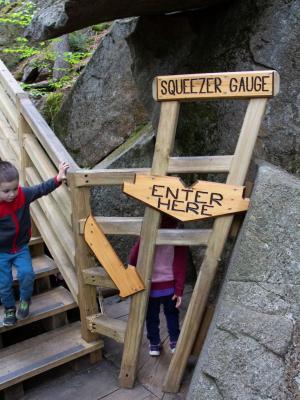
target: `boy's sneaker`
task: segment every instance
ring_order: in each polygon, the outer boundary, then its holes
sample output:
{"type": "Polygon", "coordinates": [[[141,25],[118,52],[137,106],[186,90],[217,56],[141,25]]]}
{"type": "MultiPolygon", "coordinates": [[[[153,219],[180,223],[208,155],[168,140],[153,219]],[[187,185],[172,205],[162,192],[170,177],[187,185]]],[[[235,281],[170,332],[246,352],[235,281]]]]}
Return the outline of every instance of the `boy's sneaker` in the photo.
{"type": "Polygon", "coordinates": [[[175,353],[177,342],[170,342],[169,345],[171,353],[175,353]]]}
{"type": "Polygon", "coordinates": [[[16,310],[15,308],[11,308],[9,309],[5,309],[4,314],[3,322],[3,326],[11,326],[15,325],[17,321],[16,316],[16,310]]]}
{"type": "Polygon", "coordinates": [[[159,356],[160,354],[161,346],[160,344],[156,345],[150,344],[149,347],[149,355],[152,356],[159,356]]]}
{"type": "Polygon", "coordinates": [[[29,307],[30,301],[20,300],[18,309],[16,315],[17,319],[22,320],[27,318],[29,314],[29,307]]]}

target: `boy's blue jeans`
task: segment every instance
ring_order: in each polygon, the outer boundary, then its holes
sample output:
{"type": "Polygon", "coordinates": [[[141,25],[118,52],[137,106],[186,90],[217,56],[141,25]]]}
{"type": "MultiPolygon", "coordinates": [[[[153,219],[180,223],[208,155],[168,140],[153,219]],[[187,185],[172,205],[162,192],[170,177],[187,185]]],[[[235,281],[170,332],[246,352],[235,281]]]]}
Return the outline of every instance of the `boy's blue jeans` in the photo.
{"type": "Polygon", "coordinates": [[[179,310],[175,307],[176,303],[176,300],[172,300],[173,294],[168,296],[158,297],[150,297],[149,300],[146,318],[147,337],[151,344],[155,345],[160,344],[160,334],[159,329],[160,321],[159,316],[161,304],[163,305],[163,308],[166,319],[170,342],[177,342],[180,333],[179,324],[179,310]]]}
{"type": "Polygon", "coordinates": [[[32,261],[28,245],[24,245],[17,253],[0,253],[0,294],[1,300],[6,309],[13,308],[15,307],[15,299],[13,289],[12,264],[14,265],[17,271],[17,277],[19,281],[20,294],[20,298],[27,301],[31,298],[33,290],[34,278],[35,278],[32,266],[32,261]]]}

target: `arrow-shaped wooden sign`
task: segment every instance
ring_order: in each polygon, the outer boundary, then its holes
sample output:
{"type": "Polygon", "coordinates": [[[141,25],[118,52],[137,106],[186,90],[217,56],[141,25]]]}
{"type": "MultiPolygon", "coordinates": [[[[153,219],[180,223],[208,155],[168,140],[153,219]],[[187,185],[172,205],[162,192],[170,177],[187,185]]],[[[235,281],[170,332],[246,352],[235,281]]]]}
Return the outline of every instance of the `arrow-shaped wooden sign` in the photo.
{"type": "Polygon", "coordinates": [[[123,192],[147,204],[156,209],[182,221],[191,221],[244,211],[248,210],[249,204],[249,199],[243,197],[244,187],[204,181],[198,181],[190,187],[186,187],[179,177],[160,176],[154,176],[136,175],[133,183],[124,182],[123,188],[123,192]]]}
{"type": "Polygon", "coordinates": [[[85,240],[103,267],[109,275],[117,287],[120,291],[119,295],[122,297],[126,297],[145,289],[145,287],[135,267],[130,265],[126,269],[117,255],[101,229],[93,217],[89,216],[86,220],[84,228],[84,236],[85,240]]]}

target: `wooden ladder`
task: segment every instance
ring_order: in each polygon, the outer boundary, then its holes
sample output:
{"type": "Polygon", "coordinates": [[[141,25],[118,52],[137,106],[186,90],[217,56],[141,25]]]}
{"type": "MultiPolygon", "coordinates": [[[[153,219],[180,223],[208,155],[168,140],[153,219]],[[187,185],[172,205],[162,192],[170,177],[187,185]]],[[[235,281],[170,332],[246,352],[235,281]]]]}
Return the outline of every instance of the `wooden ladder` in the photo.
{"type": "MultiPolygon", "coordinates": [[[[250,99],[235,151],[233,156],[209,157],[207,159],[199,157],[181,158],[174,158],[170,157],[173,147],[175,137],[180,104],[180,96],[169,95],[166,101],[162,101],[161,110],[151,175],[163,175],[178,170],[179,164],[185,163],[186,173],[213,173],[222,171],[228,173],[226,183],[233,185],[243,185],[250,162],[268,98],[276,95],[279,89],[279,76],[274,70],[273,79],[269,94],[265,98],[263,93],[248,93],[247,97],[260,97],[250,99]]],[[[227,215],[216,218],[208,241],[204,259],[202,263],[180,334],[175,353],[172,358],[165,380],[163,390],[167,392],[177,392],[179,388],[188,359],[192,351],[203,315],[210,290],[216,271],[233,219],[233,215],[227,215]]],[[[142,338],[149,293],[149,283],[145,291],[135,295],[132,300],[125,340],[123,357],[119,379],[121,386],[130,388],[134,384],[138,362],[139,348],[142,338]]],[[[158,228],[161,214],[156,209],[146,208],[141,233],[141,240],[137,266],[138,271],[145,282],[150,282],[158,228]]],[[[224,90],[224,97],[218,93],[183,97],[182,100],[210,99],[223,97],[240,98],[240,94],[236,95],[228,95],[228,85],[224,90]]],[[[159,99],[158,86],[165,77],[157,77],[153,91],[155,100],[159,99]]],[[[211,84],[219,78],[219,83],[226,74],[211,74],[207,79],[212,79],[211,84]]],[[[188,80],[197,80],[197,75],[179,77],[188,80]]],[[[173,77],[166,77],[165,82],[170,82],[173,77]]],[[[203,82],[204,74],[198,81],[203,82]]],[[[167,87],[166,83],[163,89],[167,87]]]]}
{"type": "MultiPolygon", "coordinates": [[[[158,84],[167,93],[168,81],[179,77],[157,77],[154,86],[154,99],[161,101],[161,109],[154,154],[152,168],[106,170],[81,170],[70,173],[68,180],[72,198],[73,224],[75,228],[76,266],[79,273],[79,304],[82,322],[82,334],[86,341],[94,340],[96,333],[112,337],[115,341],[124,342],[124,348],[119,380],[121,387],[133,388],[137,372],[139,350],[143,334],[149,294],[155,246],[161,244],[194,245],[206,245],[207,249],[184,321],[178,343],[165,379],[164,391],[177,392],[190,354],[192,350],[204,312],[207,299],[221,254],[225,244],[233,218],[231,215],[217,217],[211,230],[174,230],[165,234],[159,228],[161,214],[158,210],[146,207],[143,219],[119,217],[94,217],[105,234],[126,234],[140,236],[140,245],[137,266],[137,270],[145,285],[145,290],[132,295],[128,321],[118,321],[99,313],[96,301],[96,286],[116,288],[110,277],[92,262],[89,249],[83,238],[84,224],[91,212],[89,198],[91,185],[121,185],[125,182],[134,182],[136,174],[165,176],[174,173],[228,173],[226,184],[243,185],[256,141],[268,98],[274,96],[279,91],[279,77],[275,70],[254,72],[192,75],[180,76],[181,84],[191,92],[186,96],[170,94],[159,97],[158,84]],[[250,99],[234,155],[197,157],[171,157],[175,138],[181,100],[217,99],[222,98],[241,98],[250,99]],[[259,91],[249,91],[245,93],[231,93],[235,86],[228,83],[232,79],[239,79],[245,76],[254,78],[258,76],[261,84],[259,91]],[[213,95],[209,90],[203,95],[196,94],[191,85],[196,82],[203,87],[203,75],[206,76],[208,89],[211,83],[216,91],[213,95]],[[222,87],[222,80],[228,82],[222,87]],[[190,86],[185,82],[190,81],[190,86]]],[[[240,89],[246,88],[242,83],[240,89]]]]}

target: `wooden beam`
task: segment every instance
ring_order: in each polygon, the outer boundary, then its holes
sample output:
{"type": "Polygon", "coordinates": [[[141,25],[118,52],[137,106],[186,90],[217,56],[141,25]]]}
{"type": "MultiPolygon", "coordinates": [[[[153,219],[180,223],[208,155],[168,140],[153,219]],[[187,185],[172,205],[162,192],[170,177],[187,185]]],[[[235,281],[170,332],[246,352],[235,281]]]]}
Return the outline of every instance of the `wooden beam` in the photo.
{"type": "MultiPolygon", "coordinates": [[[[169,244],[174,245],[187,245],[192,246],[207,245],[208,239],[211,233],[211,229],[178,229],[174,230],[168,229],[158,229],[156,244],[161,245],[169,244]]],[[[105,234],[116,235],[129,235],[138,236],[140,235],[143,218],[139,217],[94,217],[97,223],[98,223],[105,234]]],[[[83,234],[85,220],[81,219],[79,222],[80,226],[80,233],[83,234]]]]}
{"type": "Polygon", "coordinates": [[[174,230],[168,229],[159,229],[156,242],[157,245],[162,245],[185,246],[206,246],[208,242],[210,235],[212,231],[211,229],[172,229],[174,230]]]}
{"type": "MultiPolygon", "coordinates": [[[[148,208],[147,206],[142,226],[141,237],[137,266],[138,271],[146,286],[145,291],[137,293],[132,299],[125,339],[121,368],[119,378],[120,386],[129,388],[133,387],[136,375],[139,351],[142,338],[150,288],[153,260],[155,250],[157,230],[160,222],[160,213],[156,210],[148,208]]],[[[166,174],[168,167],[169,156],[173,148],[180,104],[176,102],[161,103],[161,112],[152,167],[151,174],[156,175],[162,175],[166,174]]]]}
{"type": "MultiPolygon", "coordinates": [[[[125,182],[133,182],[136,174],[150,175],[150,168],[135,168],[113,169],[102,169],[97,169],[76,171],[75,183],[77,187],[103,185],[121,185],[125,182]]],[[[184,157],[169,157],[169,164],[167,169],[167,173],[188,173],[192,172],[197,173],[217,173],[228,172],[233,156],[225,155],[227,156],[191,157],[192,158],[184,157]]]]}
{"type": "Polygon", "coordinates": [[[130,265],[126,268],[116,253],[100,227],[96,222],[92,216],[89,216],[86,221],[84,231],[84,239],[98,260],[114,282],[120,291],[119,295],[122,297],[130,296],[144,289],[144,285],[135,267],[130,265]]]}
{"type": "MultiPolygon", "coordinates": [[[[215,220],[212,233],[210,237],[206,251],[188,308],[180,334],[175,353],[172,358],[165,380],[163,390],[167,392],[176,393],[179,389],[180,384],[195,340],[200,323],[204,313],[207,300],[221,255],[228,235],[233,218],[233,216],[222,216],[215,220]]],[[[267,99],[251,99],[248,106],[243,124],[236,148],[230,172],[227,179],[227,183],[232,184],[243,185],[250,162],[254,147],[266,106],[267,99]]]]}
{"type": "Polygon", "coordinates": [[[116,341],[122,343],[124,342],[124,338],[126,329],[126,321],[120,320],[121,319],[112,318],[102,314],[98,314],[87,317],[88,325],[89,323],[89,328],[91,332],[98,333],[105,336],[110,337],[116,341]]]}
{"type": "Polygon", "coordinates": [[[83,276],[83,270],[95,267],[94,261],[90,255],[90,252],[88,246],[79,231],[79,220],[87,217],[91,214],[90,203],[90,190],[87,188],[77,188],[75,185],[75,173],[68,173],[68,181],[70,189],[72,208],[72,222],[75,247],[75,266],[78,278],[79,301],[79,305],[81,320],[81,329],[82,337],[88,342],[95,340],[97,335],[91,332],[90,333],[87,317],[98,313],[97,294],[95,286],[85,284],[83,276]]]}
{"type": "Polygon", "coordinates": [[[232,155],[225,155],[223,156],[213,156],[191,157],[170,157],[169,162],[168,173],[225,173],[229,171],[230,167],[233,157],[232,155]]]}
{"type": "Polygon", "coordinates": [[[114,289],[118,288],[103,268],[95,267],[96,268],[91,268],[83,270],[82,272],[84,283],[86,284],[98,286],[102,288],[114,289]]]}
{"type": "MultiPolygon", "coordinates": [[[[137,236],[140,234],[143,217],[106,217],[94,216],[95,220],[101,227],[105,234],[120,235],[132,235],[137,236]]],[[[80,226],[80,233],[83,234],[84,229],[85,219],[81,219],[79,222],[80,226]]]]}

